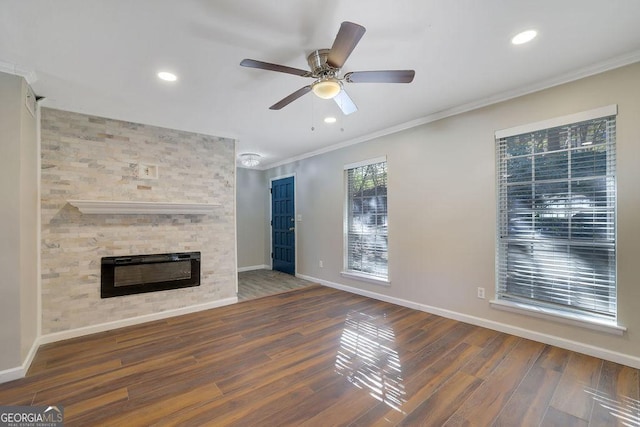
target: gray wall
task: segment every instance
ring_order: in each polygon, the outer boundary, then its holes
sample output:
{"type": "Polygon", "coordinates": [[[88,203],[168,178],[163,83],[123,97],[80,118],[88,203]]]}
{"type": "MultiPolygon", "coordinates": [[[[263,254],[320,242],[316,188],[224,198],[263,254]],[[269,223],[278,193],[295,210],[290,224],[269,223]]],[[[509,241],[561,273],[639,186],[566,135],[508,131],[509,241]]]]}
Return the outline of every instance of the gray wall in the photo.
{"type": "Polygon", "coordinates": [[[0,73],[0,201],[0,323],[0,371],[18,367],[23,363],[36,338],[37,331],[37,157],[36,120],[25,107],[24,99],[27,89],[26,82],[21,77],[0,73]]]}
{"type": "Polygon", "coordinates": [[[255,268],[269,265],[268,258],[265,258],[265,240],[268,240],[268,231],[265,227],[264,220],[269,214],[265,200],[269,199],[268,184],[265,180],[265,171],[242,168],[237,168],[236,179],[236,195],[237,215],[236,220],[238,256],[238,268],[255,268]]]}
{"type": "MultiPolygon", "coordinates": [[[[421,126],[398,133],[268,170],[266,178],[295,173],[297,189],[297,211],[303,218],[297,229],[297,273],[303,275],[392,297],[477,319],[532,331],[556,340],[572,340],[578,343],[633,357],[640,357],[640,287],[637,282],[640,275],[640,192],[637,187],[640,180],[640,63],[629,66],[421,126]],[[496,220],[494,131],[604,106],[618,103],[617,135],[618,155],[618,299],[619,323],[629,329],[622,337],[583,328],[492,309],[487,301],[494,296],[495,278],[495,224],[496,220]],[[389,212],[389,261],[390,287],[380,286],[342,277],[343,251],[344,164],[387,155],[388,160],[389,212]],[[476,287],[487,288],[487,300],[476,298],[476,287]],[[324,268],[319,268],[319,260],[324,260],[324,268]]],[[[356,114],[367,114],[365,108],[356,114]]]]}

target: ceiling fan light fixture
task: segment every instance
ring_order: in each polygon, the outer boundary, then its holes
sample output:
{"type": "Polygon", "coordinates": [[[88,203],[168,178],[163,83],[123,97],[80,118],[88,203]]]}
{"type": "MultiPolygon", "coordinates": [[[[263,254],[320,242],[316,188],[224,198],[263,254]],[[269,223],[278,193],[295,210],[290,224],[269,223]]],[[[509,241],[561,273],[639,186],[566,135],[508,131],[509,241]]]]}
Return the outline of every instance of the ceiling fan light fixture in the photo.
{"type": "Polygon", "coordinates": [[[317,97],[324,99],[331,99],[335,97],[342,90],[342,86],[339,80],[333,77],[323,79],[319,80],[312,85],[312,90],[317,97]]]}
{"type": "Polygon", "coordinates": [[[257,154],[253,153],[245,153],[240,155],[240,161],[243,166],[248,167],[254,167],[259,165],[261,156],[257,154]]]}

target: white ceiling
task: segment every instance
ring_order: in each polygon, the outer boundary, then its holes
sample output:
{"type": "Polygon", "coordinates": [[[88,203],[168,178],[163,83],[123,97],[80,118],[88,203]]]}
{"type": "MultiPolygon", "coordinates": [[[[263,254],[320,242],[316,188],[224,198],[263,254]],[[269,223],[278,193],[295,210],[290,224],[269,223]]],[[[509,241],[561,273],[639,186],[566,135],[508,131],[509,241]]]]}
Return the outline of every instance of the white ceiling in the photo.
{"type": "Polygon", "coordinates": [[[20,73],[35,72],[32,85],[37,94],[45,97],[44,106],[188,131],[236,138],[238,152],[257,152],[264,157],[264,166],[361,140],[442,115],[499,100],[640,60],[640,0],[446,0],[349,1],[327,0],[56,0],[0,0],[0,70],[14,68],[20,73]],[[416,69],[416,77],[412,84],[349,84],[345,86],[360,111],[344,118],[333,101],[320,100],[310,93],[277,112],[267,108],[313,80],[296,76],[238,66],[243,57],[307,69],[306,54],[320,48],[330,48],[342,20],[361,24],[368,30],[348,60],[342,72],[385,69],[416,69]],[[538,30],[539,36],[528,45],[511,46],[510,37],[529,27],[538,30]],[[159,70],[170,70],[180,77],[174,84],[161,81],[155,76],[159,70]],[[328,126],[321,121],[327,115],[337,115],[338,123],[328,126]]]}

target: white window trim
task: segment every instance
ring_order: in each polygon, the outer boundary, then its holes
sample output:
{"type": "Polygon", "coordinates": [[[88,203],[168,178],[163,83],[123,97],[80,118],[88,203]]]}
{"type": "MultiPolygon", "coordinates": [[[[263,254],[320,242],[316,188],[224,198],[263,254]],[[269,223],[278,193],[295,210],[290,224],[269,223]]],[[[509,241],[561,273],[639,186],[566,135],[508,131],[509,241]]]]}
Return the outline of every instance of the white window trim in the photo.
{"type": "Polygon", "coordinates": [[[354,271],[343,271],[339,274],[343,277],[362,281],[378,285],[386,286],[390,286],[391,283],[389,279],[371,275],[366,274],[354,271]]]}
{"type": "MultiPolygon", "coordinates": [[[[371,275],[357,271],[345,269],[348,264],[348,238],[347,234],[348,222],[348,180],[344,178],[344,193],[345,197],[343,217],[343,266],[344,270],[340,273],[342,277],[349,278],[378,285],[390,286],[389,255],[387,250],[387,278],[371,275]]],[[[387,155],[344,165],[343,169],[346,173],[347,170],[378,163],[387,162],[387,155]]],[[[388,173],[388,162],[387,164],[387,175],[388,173]]]]}
{"type": "Polygon", "coordinates": [[[556,127],[567,125],[574,123],[611,116],[617,115],[617,104],[613,104],[607,106],[572,114],[532,123],[496,131],[495,134],[495,139],[500,139],[523,134],[556,127]]]}
{"type": "Polygon", "coordinates": [[[562,323],[622,336],[628,329],[625,327],[617,324],[616,321],[598,320],[590,316],[583,315],[562,310],[555,310],[549,307],[533,305],[511,301],[499,300],[494,299],[490,301],[491,308],[516,313],[547,320],[551,320],[562,323]]]}
{"type": "Polygon", "coordinates": [[[347,170],[378,163],[387,162],[387,157],[385,156],[375,158],[371,159],[357,162],[344,165],[343,169],[346,171],[347,170]]]}
{"type": "MultiPolygon", "coordinates": [[[[547,306],[519,302],[502,299],[494,299],[490,301],[490,306],[495,309],[517,313],[548,320],[554,320],[558,322],[622,336],[628,329],[617,323],[617,317],[611,320],[601,319],[585,314],[575,313],[567,310],[557,309],[547,306]]],[[[618,116],[618,104],[612,104],[603,107],[532,123],[495,131],[495,140],[537,131],[610,116],[618,116]]]]}

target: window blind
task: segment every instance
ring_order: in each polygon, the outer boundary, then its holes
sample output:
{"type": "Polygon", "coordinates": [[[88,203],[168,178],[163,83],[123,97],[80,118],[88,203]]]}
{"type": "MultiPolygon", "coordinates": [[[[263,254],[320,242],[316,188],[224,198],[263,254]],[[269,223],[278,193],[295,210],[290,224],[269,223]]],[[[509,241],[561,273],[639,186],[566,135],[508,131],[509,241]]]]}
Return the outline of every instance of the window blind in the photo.
{"type": "Polygon", "coordinates": [[[553,308],[610,320],[616,317],[616,163],[615,152],[616,126],[615,115],[611,115],[519,134],[497,138],[497,255],[496,270],[498,298],[553,308]]]}
{"type": "Polygon", "coordinates": [[[355,272],[383,279],[388,279],[388,252],[387,199],[387,164],[385,160],[380,162],[360,164],[346,169],[347,192],[347,200],[345,234],[345,242],[346,250],[345,269],[349,272],[355,272]]]}

